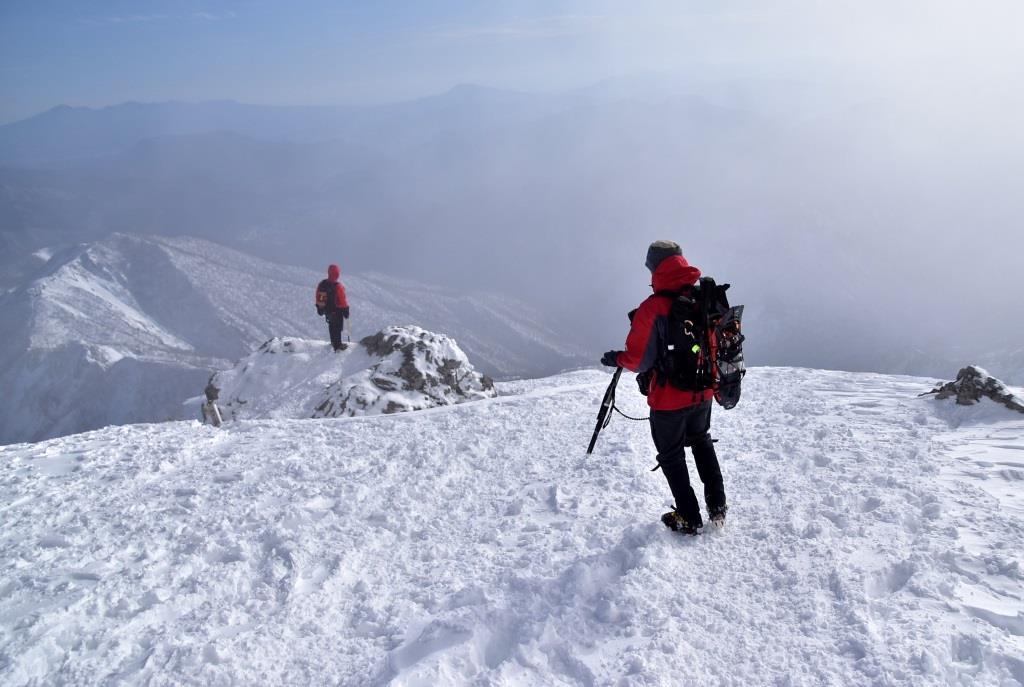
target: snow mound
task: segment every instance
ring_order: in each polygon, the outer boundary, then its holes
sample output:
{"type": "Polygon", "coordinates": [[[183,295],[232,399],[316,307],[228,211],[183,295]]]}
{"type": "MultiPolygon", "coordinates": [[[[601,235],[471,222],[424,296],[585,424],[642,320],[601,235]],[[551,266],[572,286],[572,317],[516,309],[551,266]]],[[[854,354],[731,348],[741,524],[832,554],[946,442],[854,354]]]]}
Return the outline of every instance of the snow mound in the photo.
{"type": "Polygon", "coordinates": [[[290,338],[272,338],[230,370],[214,374],[205,392],[206,396],[216,398],[225,421],[268,418],[318,418],[389,414],[467,402],[495,396],[495,388],[490,378],[477,372],[453,339],[415,326],[392,326],[336,353],[327,342],[290,338]]]}
{"type": "Polygon", "coordinates": [[[928,394],[936,394],[936,399],[941,400],[955,397],[957,405],[968,406],[979,404],[983,398],[987,398],[1011,410],[1024,413],[1024,400],[1014,395],[1003,382],[993,377],[984,369],[975,365],[971,365],[960,370],[955,381],[939,385],[928,394]]]}

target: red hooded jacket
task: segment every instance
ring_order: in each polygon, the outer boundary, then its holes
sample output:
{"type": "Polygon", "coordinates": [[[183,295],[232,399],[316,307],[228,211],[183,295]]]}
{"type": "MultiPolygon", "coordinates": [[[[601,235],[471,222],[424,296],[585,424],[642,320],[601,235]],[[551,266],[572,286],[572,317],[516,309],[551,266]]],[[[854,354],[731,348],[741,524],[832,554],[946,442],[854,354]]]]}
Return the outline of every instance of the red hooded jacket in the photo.
{"type": "Polygon", "coordinates": [[[348,308],[349,306],[345,289],[343,284],[339,281],[340,273],[340,268],[335,263],[328,266],[328,278],[319,283],[315,295],[315,301],[318,308],[331,309],[332,301],[335,309],[348,308]],[[326,298],[332,288],[334,291],[334,299],[326,298]]]}
{"type": "MultiPolygon", "coordinates": [[[[618,353],[617,364],[631,371],[641,373],[652,370],[657,359],[660,346],[660,336],[659,331],[663,331],[671,308],[672,298],[659,292],[676,292],[697,282],[701,275],[700,269],[690,265],[682,256],[672,256],[663,260],[652,275],[652,287],[655,293],[644,301],[635,312],[626,342],[626,350],[618,353]]],[[[652,376],[647,402],[653,410],[675,410],[690,407],[709,400],[713,397],[713,390],[695,391],[680,390],[667,383],[661,385],[655,372],[652,376]]]]}

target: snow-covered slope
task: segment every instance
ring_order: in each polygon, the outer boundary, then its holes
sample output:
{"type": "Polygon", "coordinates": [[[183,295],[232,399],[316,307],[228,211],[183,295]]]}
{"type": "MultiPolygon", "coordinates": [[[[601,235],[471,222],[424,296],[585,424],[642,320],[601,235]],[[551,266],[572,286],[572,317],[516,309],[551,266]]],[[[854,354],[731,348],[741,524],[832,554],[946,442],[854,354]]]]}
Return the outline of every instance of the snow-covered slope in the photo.
{"type": "Polygon", "coordinates": [[[218,397],[217,403],[224,421],[267,418],[319,418],[382,414],[417,410],[492,397],[495,393],[493,381],[475,371],[464,354],[452,339],[414,327],[390,327],[336,352],[325,342],[286,338],[274,338],[230,369],[215,374],[210,382],[218,397]]]}
{"type": "MultiPolygon", "coordinates": [[[[1015,414],[921,398],[931,379],[754,367],[737,410],[715,413],[714,425],[731,507],[727,529],[691,539],[674,535],[657,522],[670,496],[654,461],[647,425],[614,418],[591,457],[583,454],[608,374],[590,370],[537,381],[500,384],[497,399],[399,415],[321,420],[260,420],[231,423],[219,430],[189,422],[111,428],[33,445],[0,447],[0,683],[13,686],[50,684],[615,685],[1012,685],[1024,682],[1024,529],[1020,481],[1024,466],[1024,424],[1015,414]]],[[[642,401],[625,379],[618,397],[625,412],[643,413],[642,401]]]]}
{"type": "MultiPolygon", "coordinates": [[[[182,417],[181,402],[200,388],[213,369],[225,369],[274,335],[326,339],[326,325],[315,315],[311,293],[321,275],[310,270],[273,264],[199,239],[114,235],[106,240],[53,254],[35,277],[23,286],[0,296],[0,389],[0,442],[35,440],[115,423],[155,421],[182,417]]],[[[354,334],[359,338],[391,325],[416,324],[454,337],[482,372],[497,377],[550,373],[576,365],[582,360],[539,317],[517,302],[487,295],[465,294],[372,274],[343,276],[352,302],[354,334]]]]}

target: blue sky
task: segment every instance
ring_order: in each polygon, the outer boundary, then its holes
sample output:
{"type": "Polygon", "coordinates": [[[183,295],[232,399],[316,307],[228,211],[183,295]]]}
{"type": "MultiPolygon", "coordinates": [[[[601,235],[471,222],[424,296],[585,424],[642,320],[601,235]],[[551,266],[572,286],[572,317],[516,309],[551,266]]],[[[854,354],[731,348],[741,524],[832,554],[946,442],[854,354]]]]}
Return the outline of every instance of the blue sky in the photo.
{"type": "Polygon", "coordinates": [[[649,71],[702,71],[724,65],[738,73],[783,76],[805,73],[879,76],[903,63],[932,67],[934,60],[983,59],[987,68],[1016,60],[1021,13],[1012,2],[936,0],[842,1],[780,0],[776,2],[663,0],[567,0],[500,2],[374,0],[354,2],[244,0],[233,2],[188,0],[39,2],[3,2],[0,12],[0,123],[15,120],[60,104],[100,106],[126,101],[230,99],[273,104],[324,104],[380,102],[437,93],[464,81],[509,88],[545,90],[583,85],[610,76],[649,71]]]}

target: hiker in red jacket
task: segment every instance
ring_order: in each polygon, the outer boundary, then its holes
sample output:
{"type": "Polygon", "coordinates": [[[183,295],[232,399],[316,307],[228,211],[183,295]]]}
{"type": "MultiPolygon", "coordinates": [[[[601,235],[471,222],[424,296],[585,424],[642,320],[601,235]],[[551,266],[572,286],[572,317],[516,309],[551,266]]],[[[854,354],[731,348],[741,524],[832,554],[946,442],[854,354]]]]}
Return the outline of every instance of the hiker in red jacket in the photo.
{"type": "Polygon", "coordinates": [[[344,328],[344,321],[351,316],[344,285],[339,281],[340,269],[335,263],[328,266],[328,277],[320,282],[316,288],[315,299],[317,314],[326,317],[328,325],[330,339],[333,349],[337,351],[344,349],[341,339],[341,333],[344,328]]]}
{"type": "Polygon", "coordinates": [[[666,380],[658,380],[657,367],[665,345],[662,334],[676,295],[692,287],[700,279],[701,271],[686,261],[678,244],[668,241],[655,241],[648,249],[646,265],[651,272],[653,294],[631,313],[631,328],[626,341],[626,350],[605,352],[601,362],[605,365],[624,368],[638,373],[642,391],[646,382],[652,436],[658,453],[658,461],[675,500],[674,510],[664,515],[661,521],[674,530],[695,535],[703,526],[699,504],[689,480],[684,448],[690,446],[699,476],[704,486],[705,502],[712,525],[723,526],[727,509],[723,481],[710,431],[712,390],[688,390],[677,388],[666,380]]]}

